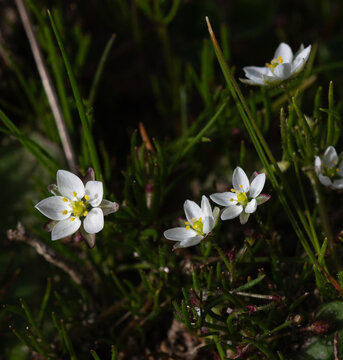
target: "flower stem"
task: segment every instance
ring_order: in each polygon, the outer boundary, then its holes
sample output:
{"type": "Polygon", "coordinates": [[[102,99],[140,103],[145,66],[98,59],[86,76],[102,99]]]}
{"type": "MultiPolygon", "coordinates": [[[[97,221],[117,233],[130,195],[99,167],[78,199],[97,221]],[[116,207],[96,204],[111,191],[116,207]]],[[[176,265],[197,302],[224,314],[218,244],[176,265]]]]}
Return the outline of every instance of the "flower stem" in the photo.
{"type": "Polygon", "coordinates": [[[221,258],[225,264],[229,272],[230,273],[231,273],[231,269],[232,270],[229,262],[226,256],[220,247],[214,242],[213,241],[213,245],[217,251],[221,258]]]}
{"type": "Polygon", "coordinates": [[[321,186],[316,175],[312,171],[308,174],[310,179],[310,180],[313,187],[315,198],[316,203],[318,207],[321,223],[323,227],[324,233],[328,240],[329,249],[334,261],[337,270],[341,270],[341,265],[338,259],[334,246],[334,238],[331,227],[330,221],[328,215],[324,198],[322,191],[321,186]]]}
{"type": "Polygon", "coordinates": [[[282,90],[286,93],[284,94],[286,95],[290,105],[292,105],[293,101],[292,102],[292,97],[289,90],[288,86],[283,83],[280,86],[282,90]]]}

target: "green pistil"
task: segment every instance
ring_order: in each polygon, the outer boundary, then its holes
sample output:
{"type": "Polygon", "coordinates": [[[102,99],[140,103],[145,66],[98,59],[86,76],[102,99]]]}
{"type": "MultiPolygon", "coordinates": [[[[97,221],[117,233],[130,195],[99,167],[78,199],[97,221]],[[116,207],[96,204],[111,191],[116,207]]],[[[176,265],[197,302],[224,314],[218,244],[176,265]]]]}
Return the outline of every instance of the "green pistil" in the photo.
{"type": "Polygon", "coordinates": [[[79,201],[75,201],[71,202],[71,206],[73,215],[78,217],[82,215],[85,216],[86,216],[88,212],[87,210],[88,206],[81,200],[79,201]]]}
{"type": "Polygon", "coordinates": [[[336,167],[327,167],[323,169],[322,170],[322,174],[327,176],[331,178],[335,178],[333,177],[337,176],[338,168],[336,167]]]}
{"type": "Polygon", "coordinates": [[[190,223],[188,221],[185,223],[187,231],[188,230],[191,228],[197,232],[200,236],[204,236],[205,234],[203,232],[203,227],[202,218],[197,219],[199,220],[193,219],[192,220],[192,221],[195,220],[197,221],[193,222],[193,225],[190,225],[190,223]]]}
{"type": "Polygon", "coordinates": [[[203,230],[203,223],[201,221],[197,221],[193,223],[192,227],[198,234],[202,236],[204,235],[203,230]]]}
{"type": "Polygon", "coordinates": [[[247,205],[249,201],[247,196],[245,192],[239,192],[241,193],[237,193],[237,200],[241,205],[245,206],[247,205]]]}

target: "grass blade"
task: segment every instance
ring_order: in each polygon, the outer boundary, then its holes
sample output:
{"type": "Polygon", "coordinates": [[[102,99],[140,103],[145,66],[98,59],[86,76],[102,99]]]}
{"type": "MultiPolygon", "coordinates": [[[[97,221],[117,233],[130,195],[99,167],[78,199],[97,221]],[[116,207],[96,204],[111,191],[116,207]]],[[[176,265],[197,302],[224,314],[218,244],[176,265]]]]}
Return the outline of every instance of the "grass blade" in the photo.
{"type": "Polygon", "coordinates": [[[82,125],[82,129],[85,139],[87,143],[90,155],[92,166],[94,169],[97,179],[100,180],[102,179],[100,165],[94,141],[90,129],[86,115],[83,102],[77,84],[71,65],[66,53],[65,49],[58,31],[53,18],[52,14],[48,10],[48,14],[52,28],[62,55],[64,63],[69,79],[78,111],[82,125]]]}

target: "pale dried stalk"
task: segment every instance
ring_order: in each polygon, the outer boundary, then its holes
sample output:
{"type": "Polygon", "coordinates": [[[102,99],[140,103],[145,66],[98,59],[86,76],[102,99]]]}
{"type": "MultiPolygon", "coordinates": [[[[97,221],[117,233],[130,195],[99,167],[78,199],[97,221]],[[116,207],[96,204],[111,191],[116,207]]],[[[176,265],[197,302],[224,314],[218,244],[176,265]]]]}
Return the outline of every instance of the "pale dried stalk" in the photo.
{"type": "Polygon", "coordinates": [[[28,10],[23,0],[15,0],[16,5],[23,25],[29,41],[34,59],[43,85],[50,107],[54,117],[61,141],[62,145],[70,170],[75,173],[77,169],[76,164],[75,155],[69,135],[57,96],[56,92],[50,77],[37,39],[28,10]]]}
{"type": "Polygon", "coordinates": [[[34,248],[38,254],[42,255],[48,262],[58,267],[69,275],[74,282],[82,286],[85,282],[86,274],[82,274],[78,269],[76,269],[75,265],[69,261],[63,258],[55,252],[55,250],[49,247],[44,243],[37,239],[29,236],[25,234],[25,229],[23,225],[19,221],[15,230],[11,230],[11,229],[7,231],[7,236],[10,241],[14,241],[26,243],[34,248]]]}

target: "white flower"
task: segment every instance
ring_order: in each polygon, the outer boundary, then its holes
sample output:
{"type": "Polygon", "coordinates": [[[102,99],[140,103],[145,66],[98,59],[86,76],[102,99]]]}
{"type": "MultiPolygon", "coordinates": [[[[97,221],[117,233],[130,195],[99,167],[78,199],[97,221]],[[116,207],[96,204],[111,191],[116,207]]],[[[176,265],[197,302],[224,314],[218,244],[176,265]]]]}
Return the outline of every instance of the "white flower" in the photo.
{"type": "Polygon", "coordinates": [[[180,242],[173,247],[178,248],[187,247],[199,244],[213,229],[217,221],[219,213],[219,209],[217,207],[212,210],[208,198],[202,195],[201,208],[194,202],[187,199],[184,204],[184,209],[187,220],[184,227],[178,227],[166,230],[164,233],[165,238],[175,241],[180,242]]]}
{"type": "Polygon", "coordinates": [[[266,63],[266,67],[248,66],[243,68],[243,70],[247,79],[239,79],[243,82],[252,85],[276,85],[298,73],[302,70],[309,57],[311,50],[311,45],[305,48],[304,49],[303,43],[298,51],[294,56],[289,45],[285,43],[280,43],[270,63],[266,63]]]}
{"type": "Polygon", "coordinates": [[[260,174],[254,173],[251,183],[249,181],[244,171],[239,166],[234,170],[232,179],[233,187],[230,192],[218,193],[210,195],[211,200],[220,205],[226,206],[221,215],[221,220],[226,220],[235,218],[239,216],[241,224],[245,224],[248,220],[250,214],[256,211],[257,205],[263,204],[265,202],[270,199],[270,195],[264,194],[260,194],[265,184],[265,173],[260,174]]]}
{"type": "Polygon", "coordinates": [[[104,225],[104,216],[117,211],[119,207],[118,204],[103,199],[103,184],[99,181],[89,181],[84,185],[80,178],[68,171],[62,170],[57,170],[57,185],[50,185],[48,190],[55,195],[44,199],[34,206],[49,219],[54,220],[52,229],[51,240],[57,240],[72,235],[81,228],[81,234],[85,237],[88,244],[94,246],[96,238],[92,235],[102,230],[104,225]]]}
{"type": "Polygon", "coordinates": [[[334,189],[343,189],[343,160],[339,162],[339,158],[335,149],[333,146],[329,146],[326,150],[324,154],[322,159],[318,156],[315,157],[315,171],[318,177],[320,182],[325,186],[330,187],[334,189]]]}

